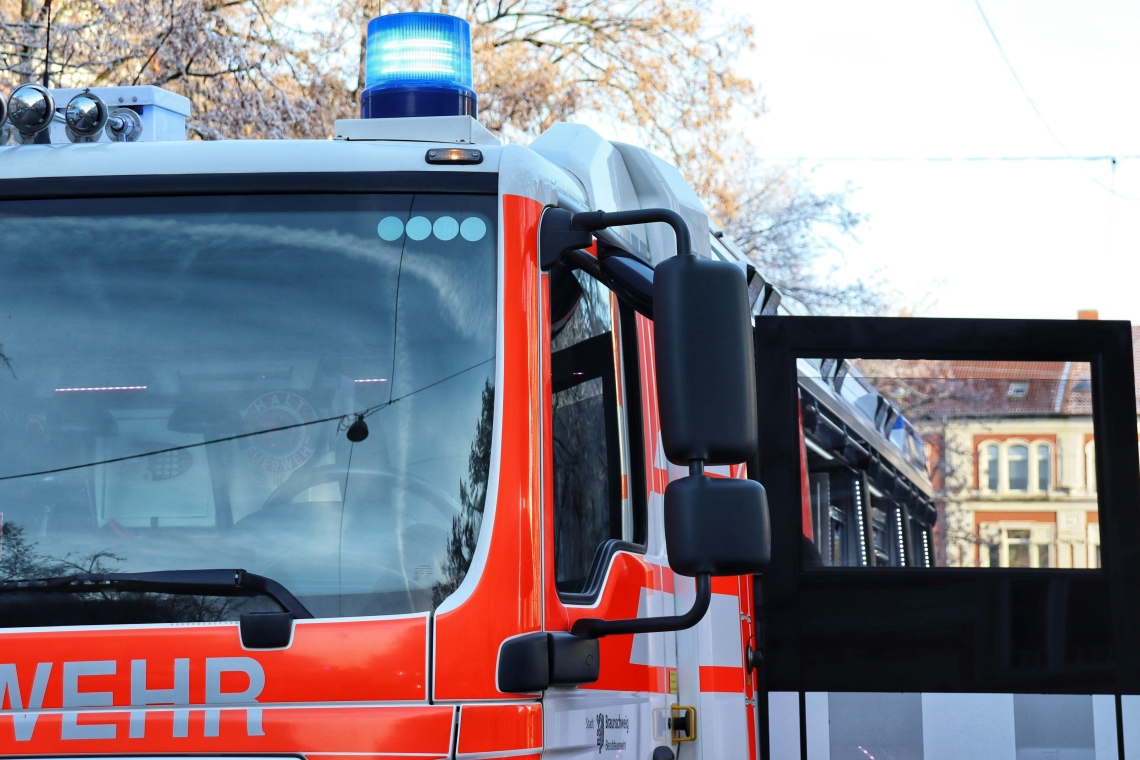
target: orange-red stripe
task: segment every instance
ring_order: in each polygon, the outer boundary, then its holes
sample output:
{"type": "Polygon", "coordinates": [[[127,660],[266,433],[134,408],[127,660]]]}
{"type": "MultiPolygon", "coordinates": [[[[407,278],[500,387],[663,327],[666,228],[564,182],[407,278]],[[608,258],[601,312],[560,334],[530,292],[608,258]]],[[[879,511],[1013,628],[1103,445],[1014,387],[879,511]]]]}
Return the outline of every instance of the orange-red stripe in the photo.
{"type": "Polygon", "coordinates": [[[743,668],[737,667],[711,666],[700,666],[700,692],[727,692],[744,694],[744,675],[743,668]]]}
{"type": "Polygon", "coordinates": [[[534,749],[541,749],[543,739],[541,706],[537,704],[518,705],[466,705],[461,708],[458,750],[459,754],[534,749]]]}

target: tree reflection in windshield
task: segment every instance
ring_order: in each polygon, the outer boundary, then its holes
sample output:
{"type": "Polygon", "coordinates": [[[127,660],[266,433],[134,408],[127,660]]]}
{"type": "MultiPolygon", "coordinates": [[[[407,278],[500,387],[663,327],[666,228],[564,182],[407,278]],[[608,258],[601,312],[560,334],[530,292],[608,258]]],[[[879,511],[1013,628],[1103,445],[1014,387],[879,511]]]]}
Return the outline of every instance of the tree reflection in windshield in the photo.
{"type": "Polygon", "coordinates": [[[433,603],[436,607],[459,586],[468,571],[479,534],[484,512],[490,464],[494,405],[494,388],[488,381],[482,393],[482,407],[478,426],[468,459],[468,478],[460,483],[460,501],[463,511],[453,519],[443,567],[442,579],[433,586],[433,603]]]}
{"type": "MultiPolygon", "coordinates": [[[[27,627],[73,625],[78,621],[88,624],[116,624],[179,623],[235,621],[246,611],[279,611],[280,607],[268,599],[139,592],[99,589],[79,593],[65,592],[55,593],[8,591],[0,592],[0,627],[27,627]]],[[[53,557],[39,553],[36,541],[28,541],[21,526],[6,524],[0,528],[3,550],[0,556],[0,579],[5,581],[50,578],[82,573],[112,573],[117,571],[123,558],[106,549],[83,557],[53,557]]]]}

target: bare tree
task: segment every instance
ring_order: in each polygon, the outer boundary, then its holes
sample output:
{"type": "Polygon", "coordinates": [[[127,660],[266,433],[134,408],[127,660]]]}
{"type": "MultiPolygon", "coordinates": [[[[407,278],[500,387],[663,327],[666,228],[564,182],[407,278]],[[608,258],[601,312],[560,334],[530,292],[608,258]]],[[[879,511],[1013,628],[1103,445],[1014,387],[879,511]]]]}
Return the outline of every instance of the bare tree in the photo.
{"type": "MultiPolygon", "coordinates": [[[[743,111],[758,117],[764,106],[751,79],[736,71],[738,56],[752,47],[752,29],[746,22],[720,17],[709,0],[209,0],[56,0],[53,10],[50,80],[56,86],[158,84],[185,95],[194,103],[189,132],[199,139],[240,138],[329,137],[335,119],[354,115],[364,84],[365,31],[369,18],[396,11],[427,10],[459,15],[472,22],[475,87],[481,97],[481,122],[516,140],[530,139],[554,123],[587,111],[609,114],[636,130],[647,146],[675,162],[706,201],[712,213],[770,280],[811,309],[826,312],[878,312],[885,302],[880,284],[865,278],[838,285],[835,268],[819,271],[824,257],[835,250],[836,237],[850,237],[862,218],[847,207],[849,191],[818,192],[808,172],[764,163],[734,131],[731,120],[743,111]]],[[[45,0],[0,0],[0,82],[10,87],[43,76],[48,14],[45,0]]]]}
{"type": "Polygon", "coordinates": [[[740,159],[726,180],[732,183],[718,192],[719,211],[727,233],[755,263],[759,271],[783,293],[814,312],[836,314],[876,314],[884,312],[890,304],[888,292],[873,272],[860,277],[839,279],[841,266],[835,263],[826,264],[826,259],[839,253],[841,240],[855,240],[855,230],[866,218],[848,207],[850,188],[821,193],[811,182],[811,173],[797,166],[766,165],[744,146],[737,152],[740,159]]]}
{"type": "MultiPolygon", "coordinates": [[[[192,135],[206,140],[227,137],[325,137],[331,129],[331,119],[351,107],[345,88],[324,65],[324,59],[313,52],[315,38],[291,29],[281,20],[298,8],[295,0],[55,0],[52,19],[49,79],[53,87],[152,84],[168,87],[192,99],[194,109],[188,125],[192,135]]],[[[23,81],[39,81],[47,65],[47,6],[32,0],[0,0],[0,80],[10,88],[23,81]]]]}

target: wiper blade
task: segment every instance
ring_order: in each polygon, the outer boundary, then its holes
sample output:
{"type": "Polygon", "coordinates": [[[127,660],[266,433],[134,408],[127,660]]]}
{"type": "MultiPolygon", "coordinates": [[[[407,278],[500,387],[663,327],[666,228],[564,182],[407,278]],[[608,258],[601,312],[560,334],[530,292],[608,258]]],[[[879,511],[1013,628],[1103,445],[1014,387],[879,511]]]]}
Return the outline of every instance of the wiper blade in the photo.
{"type": "Polygon", "coordinates": [[[178,570],[132,573],[84,573],[48,578],[0,581],[0,592],[90,593],[105,590],[147,592],[192,595],[198,594],[228,597],[241,596],[264,596],[270,598],[297,619],[310,619],[314,617],[292,593],[277,581],[239,569],[203,569],[199,570],[178,570]]]}

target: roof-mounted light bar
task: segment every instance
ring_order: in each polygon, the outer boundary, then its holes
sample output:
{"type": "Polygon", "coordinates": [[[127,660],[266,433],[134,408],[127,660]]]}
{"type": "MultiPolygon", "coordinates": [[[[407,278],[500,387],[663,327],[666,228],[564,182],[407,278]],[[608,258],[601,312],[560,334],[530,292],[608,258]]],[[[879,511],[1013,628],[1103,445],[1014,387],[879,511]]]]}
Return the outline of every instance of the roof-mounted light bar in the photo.
{"type": "Polygon", "coordinates": [[[362,118],[395,118],[399,117],[477,115],[477,97],[472,87],[471,37],[469,24],[463,19],[443,14],[414,12],[391,14],[373,19],[368,23],[367,38],[365,89],[361,97],[362,118]]]}

